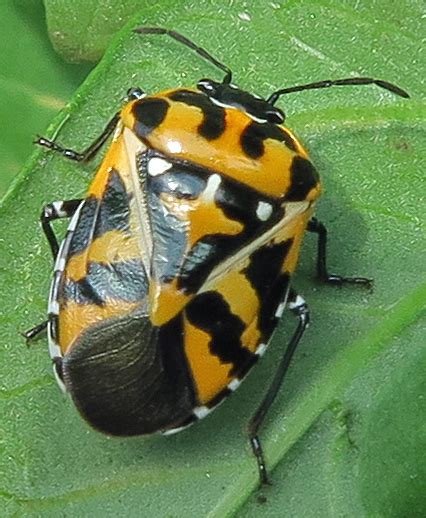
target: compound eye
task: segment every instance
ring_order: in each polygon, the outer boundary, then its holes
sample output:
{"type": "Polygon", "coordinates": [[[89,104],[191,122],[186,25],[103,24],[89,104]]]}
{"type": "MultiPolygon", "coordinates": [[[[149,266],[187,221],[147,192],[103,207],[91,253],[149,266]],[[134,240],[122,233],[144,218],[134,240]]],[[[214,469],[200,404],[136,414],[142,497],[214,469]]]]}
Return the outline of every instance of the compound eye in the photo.
{"type": "Polygon", "coordinates": [[[131,87],[127,92],[127,98],[129,101],[132,100],[136,100],[141,99],[146,96],[146,94],[141,88],[137,87],[131,87]]]}
{"type": "Polygon", "coordinates": [[[284,114],[281,110],[275,109],[274,110],[268,111],[266,113],[267,121],[271,123],[277,124],[281,124],[283,123],[285,119],[285,115],[284,114]]]}
{"type": "Polygon", "coordinates": [[[197,88],[202,91],[208,94],[210,93],[214,93],[216,89],[214,84],[212,80],[208,79],[201,79],[197,84],[197,88]]]}

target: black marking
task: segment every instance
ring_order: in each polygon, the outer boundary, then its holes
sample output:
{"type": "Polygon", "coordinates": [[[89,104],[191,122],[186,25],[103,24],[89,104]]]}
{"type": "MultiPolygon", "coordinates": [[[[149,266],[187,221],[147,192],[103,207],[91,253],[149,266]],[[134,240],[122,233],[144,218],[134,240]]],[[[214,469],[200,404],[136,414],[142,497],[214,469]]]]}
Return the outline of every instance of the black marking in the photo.
{"type": "Polygon", "coordinates": [[[244,244],[244,240],[239,235],[235,236],[231,236],[223,234],[211,234],[204,237],[197,242],[187,254],[179,272],[178,283],[178,289],[182,289],[186,293],[196,293],[208,277],[214,267],[244,244]]]}
{"type": "Polygon", "coordinates": [[[199,419],[195,414],[191,414],[191,415],[187,417],[182,421],[179,422],[175,424],[171,427],[167,429],[163,430],[163,433],[167,434],[167,432],[171,432],[175,430],[179,430],[179,429],[188,427],[189,426],[195,422],[199,420],[199,419]]]}
{"type": "Polygon", "coordinates": [[[112,169],[109,173],[109,177],[105,189],[102,199],[100,203],[96,217],[96,225],[93,235],[93,239],[100,237],[105,233],[112,230],[122,231],[128,233],[130,229],[129,226],[129,202],[130,196],[127,194],[125,186],[120,175],[116,170],[112,169]]]}
{"type": "Polygon", "coordinates": [[[285,117],[281,109],[275,107],[267,101],[248,92],[247,92],[225,82],[220,83],[207,79],[203,79],[198,82],[197,87],[208,96],[227,106],[233,107],[246,113],[258,119],[277,124],[283,123],[285,117]]]}
{"type": "Polygon", "coordinates": [[[233,392],[228,388],[226,387],[223,389],[206,404],[206,406],[210,409],[212,409],[220,403],[226,398],[230,396],[233,392]]]}
{"type": "Polygon", "coordinates": [[[169,94],[169,98],[177,102],[182,102],[190,106],[195,106],[201,109],[203,114],[203,120],[198,129],[199,134],[208,140],[213,140],[219,138],[225,130],[226,125],[225,120],[225,109],[212,103],[208,96],[188,90],[181,89],[169,94]]]}
{"type": "Polygon", "coordinates": [[[267,139],[272,139],[284,143],[290,150],[295,151],[297,150],[295,143],[291,136],[283,129],[276,125],[271,123],[259,123],[255,121],[248,124],[242,133],[240,139],[241,147],[245,154],[251,158],[258,159],[264,154],[264,141],[267,139]]]}
{"type": "Polygon", "coordinates": [[[291,180],[291,184],[285,196],[285,201],[304,201],[310,190],[318,184],[319,180],[319,176],[316,170],[309,160],[299,156],[295,156],[290,167],[291,180]]]}
{"type": "Polygon", "coordinates": [[[59,338],[59,320],[58,315],[54,314],[49,314],[48,316],[48,320],[50,325],[49,327],[49,331],[50,335],[54,342],[58,342],[59,338]]]}
{"type": "Polygon", "coordinates": [[[105,320],[92,326],[83,332],[64,357],[63,368],[65,384],[82,416],[93,426],[104,433],[121,436],[128,436],[146,434],[178,427],[192,415],[193,408],[197,406],[193,385],[183,348],[183,327],[181,314],[161,328],[152,327],[145,307],[141,307],[131,314],[105,320]]]}
{"type": "Polygon", "coordinates": [[[272,226],[283,217],[284,211],[278,201],[274,198],[265,196],[243,184],[222,177],[222,181],[216,193],[215,200],[216,204],[222,209],[226,216],[231,219],[239,221],[244,227],[244,232],[246,237],[254,236],[272,226]],[[272,207],[272,213],[267,222],[260,221],[257,215],[257,211],[259,202],[264,202],[272,207]]]}
{"type": "Polygon", "coordinates": [[[254,252],[250,257],[250,263],[244,271],[249,281],[257,293],[260,300],[259,323],[259,329],[262,334],[262,342],[267,341],[271,335],[276,325],[277,321],[275,314],[277,307],[282,301],[288,288],[289,279],[288,275],[281,273],[284,261],[291,248],[293,240],[289,238],[287,241],[271,245],[265,245],[254,252]]]}
{"type": "Polygon", "coordinates": [[[94,223],[96,216],[99,200],[93,196],[88,196],[84,202],[79,214],[76,227],[71,236],[67,256],[69,257],[78,254],[87,249],[92,240],[94,223]]]}
{"type": "Polygon", "coordinates": [[[202,293],[194,298],[186,308],[187,319],[195,326],[203,330],[210,335],[209,349],[212,354],[218,357],[221,362],[225,364],[232,364],[233,366],[230,372],[231,376],[239,376],[240,371],[244,370],[247,364],[251,364],[253,355],[249,350],[244,347],[241,341],[241,336],[246,327],[240,318],[232,313],[229,305],[224,299],[220,293],[213,291],[202,293]]]}
{"type": "Polygon", "coordinates": [[[170,104],[164,99],[150,97],[142,99],[134,104],[133,109],[133,113],[136,119],[134,127],[134,131],[138,137],[143,138],[147,137],[150,133],[162,123],[166,116],[170,104]]]}
{"type": "Polygon", "coordinates": [[[178,199],[195,199],[200,196],[206,186],[209,173],[204,168],[198,167],[194,164],[173,159],[151,149],[149,149],[138,157],[138,168],[142,180],[146,179],[149,192],[158,196],[164,193],[172,195],[178,199]],[[165,172],[156,176],[152,176],[147,173],[148,163],[153,158],[160,158],[167,161],[171,164],[171,168],[165,172]]]}
{"type": "Polygon", "coordinates": [[[68,255],[69,256],[75,255],[87,249],[92,239],[93,229],[93,223],[96,216],[96,213],[99,201],[95,196],[89,196],[85,199],[79,215],[76,229],[78,230],[72,233],[71,240],[69,244],[68,255]]]}
{"type": "Polygon", "coordinates": [[[171,212],[161,199],[162,194],[174,195],[177,199],[190,197],[200,190],[206,181],[199,180],[197,176],[191,177],[190,171],[186,172],[185,168],[170,161],[173,166],[168,172],[153,177],[147,173],[148,162],[154,156],[163,158],[164,156],[149,150],[140,156],[138,163],[138,168],[140,176],[141,188],[145,193],[149,214],[149,222],[152,235],[153,248],[151,270],[150,274],[152,278],[161,283],[171,282],[177,276],[187,245],[187,236],[185,224],[171,212]],[[179,180],[182,174],[182,186],[179,180]]]}
{"type": "Polygon", "coordinates": [[[189,293],[197,292],[214,267],[270,228],[278,222],[283,216],[283,211],[276,199],[263,196],[256,191],[238,182],[222,177],[221,182],[216,192],[214,201],[229,219],[242,224],[242,230],[235,235],[223,234],[208,234],[208,228],[206,228],[206,235],[200,238],[186,255],[179,272],[178,287],[189,293]],[[260,201],[270,204],[274,208],[271,217],[266,221],[260,221],[256,213],[260,201]]]}
{"type": "Polygon", "coordinates": [[[62,256],[68,258],[84,251],[88,251],[93,240],[112,230],[117,230],[129,233],[129,201],[132,196],[127,194],[124,184],[119,174],[116,170],[112,169],[109,174],[108,180],[101,201],[94,196],[90,196],[85,200],[81,209],[75,229],[70,238],[68,251],[63,251],[62,256]]]}
{"type": "Polygon", "coordinates": [[[148,287],[148,283],[144,267],[140,259],[134,259],[115,263],[103,263],[89,262],[87,266],[87,273],[85,277],[77,281],[66,278],[58,298],[61,304],[66,304],[68,300],[80,304],[89,304],[104,305],[108,299],[112,299],[129,302],[138,302],[143,300],[147,293],[148,287]]]}

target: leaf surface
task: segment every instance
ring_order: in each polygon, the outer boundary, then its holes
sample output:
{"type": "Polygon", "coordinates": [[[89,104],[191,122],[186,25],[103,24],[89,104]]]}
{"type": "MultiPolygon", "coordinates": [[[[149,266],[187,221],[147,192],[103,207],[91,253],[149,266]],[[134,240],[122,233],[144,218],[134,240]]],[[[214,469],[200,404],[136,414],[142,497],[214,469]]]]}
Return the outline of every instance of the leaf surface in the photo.
{"type": "Polygon", "coordinates": [[[44,318],[51,268],[50,252],[36,222],[41,206],[49,201],[83,196],[96,165],[81,167],[43,150],[36,150],[1,209],[0,289],[3,294],[2,333],[0,356],[1,379],[0,462],[0,506],[10,515],[41,516],[97,516],[100,509],[110,516],[284,516],[419,516],[424,514],[424,431],[420,411],[424,362],[425,248],[425,205],[419,201],[425,190],[425,107],[423,98],[425,70],[419,53],[421,2],[404,1],[390,13],[384,0],[366,3],[312,1],[254,5],[238,2],[226,6],[212,1],[183,12],[182,7],[147,9],[121,33],[65,111],[58,115],[47,133],[66,145],[81,150],[98,135],[130,86],[142,86],[147,92],[192,84],[201,77],[221,78],[219,73],[188,50],[162,37],[137,37],[129,28],[142,24],[171,26],[197,41],[233,68],[235,84],[264,96],[279,87],[333,77],[368,75],[390,80],[409,91],[413,98],[405,100],[373,87],[341,88],[296,94],[282,99],[289,124],[306,144],[325,184],[317,215],[330,229],[329,268],[337,273],[367,275],[376,279],[373,294],[356,289],[323,287],[313,281],[315,240],[307,236],[294,284],[309,302],[313,321],[295,357],[289,376],[267,419],[261,434],[274,485],[258,492],[256,466],[244,436],[244,427],[263,393],[295,325],[286,314],[268,352],[237,393],[208,418],[184,432],[170,437],[110,439],[89,429],[55,387],[44,339],[28,351],[17,333],[44,318]]]}

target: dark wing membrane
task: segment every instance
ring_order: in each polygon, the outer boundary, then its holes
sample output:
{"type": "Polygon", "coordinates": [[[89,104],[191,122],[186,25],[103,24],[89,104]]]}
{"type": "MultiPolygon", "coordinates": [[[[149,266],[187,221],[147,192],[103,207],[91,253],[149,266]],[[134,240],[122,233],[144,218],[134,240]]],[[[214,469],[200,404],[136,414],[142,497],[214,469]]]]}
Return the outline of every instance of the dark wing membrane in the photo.
{"type": "Polygon", "coordinates": [[[114,317],[93,325],[79,336],[75,345],[63,359],[63,372],[64,380],[79,411],[90,424],[102,432],[114,435],[133,435],[146,434],[179,426],[191,417],[195,402],[193,387],[182,346],[182,317],[178,316],[160,329],[152,327],[142,307],[126,315],[114,317]]]}

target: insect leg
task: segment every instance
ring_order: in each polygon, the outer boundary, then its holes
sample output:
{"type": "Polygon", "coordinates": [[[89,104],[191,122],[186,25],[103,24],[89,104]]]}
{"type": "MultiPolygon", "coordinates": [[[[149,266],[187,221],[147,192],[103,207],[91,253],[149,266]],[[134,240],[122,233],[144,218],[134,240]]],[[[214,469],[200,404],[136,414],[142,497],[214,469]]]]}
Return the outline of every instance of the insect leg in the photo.
{"type": "Polygon", "coordinates": [[[32,328],[22,333],[22,336],[26,339],[27,345],[29,347],[29,343],[35,339],[43,332],[47,329],[48,321],[49,320],[45,320],[32,328]]]}
{"type": "MultiPolygon", "coordinates": [[[[52,229],[51,222],[57,219],[72,217],[75,212],[83,200],[81,199],[74,199],[76,200],[60,201],[56,201],[48,204],[43,208],[40,219],[44,233],[49,243],[54,258],[55,260],[59,250],[58,241],[52,229]]],[[[22,333],[28,344],[39,336],[43,332],[46,330],[48,324],[48,320],[45,320],[32,328],[22,333]]]]}
{"type": "Polygon", "coordinates": [[[50,246],[54,258],[55,260],[59,250],[58,241],[53,231],[51,224],[52,221],[63,218],[71,218],[83,200],[81,199],[73,199],[75,200],[61,201],[55,201],[44,206],[40,217],[42,228],[50,246]]]}
{"type": "Polygon", "coordinates": [[[317,269],[317,276],[323,282],[335,285],[341,285],[346,283],[364,285],[370,288],[373,284],[373,280],[365,277],[346,277],[329,273],[327,267],[327,230],[323,223],[315,218],[312,218],[308,223],[307,230],[318,235],[317,269]]]}
{"type": "Polygon", "coordinates": [[[298,318],[298,325],[287,347],[266,394],[248,424],[248,431],[249,439],[252,449],[257,461],[261,484],[268,484],[269,480],[261,444],[258,436],[258,432],[264,421],[266,415],[270,407],[275,399],[284,379],[294,353],[305,331],[309,324],[309,309],[304,299],[291,288],[287,302],[287,308],[298,318]]]}
{"type": "Polygon", "coordinates": [[[121,115],[117,112],[108,123],[103,131],[91,145],[87,147],[84,151],[80,152],[71,149],[65,148],[56,143],[56,142],[40,136],[33,142],[36,144],[62,154],[64,157],[74,161],[83,162],[87,162],[94,158],[100,149],[115,129],[121,115]]]}

